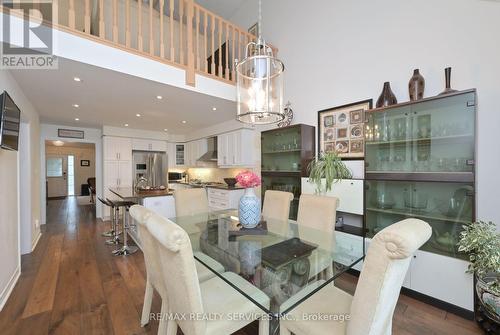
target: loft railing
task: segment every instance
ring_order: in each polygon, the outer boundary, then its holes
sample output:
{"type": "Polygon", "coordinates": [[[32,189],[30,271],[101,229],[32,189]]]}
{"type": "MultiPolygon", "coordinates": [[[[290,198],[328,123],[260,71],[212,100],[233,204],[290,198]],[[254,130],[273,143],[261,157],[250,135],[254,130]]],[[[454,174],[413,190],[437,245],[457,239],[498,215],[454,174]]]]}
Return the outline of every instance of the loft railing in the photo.
{"type": "Polygon", "coordinates": [[[187,85],[195,85],[195,73],[234,84],[235,80],[235,59],[243,60],[246,43],[255,40],[255,36],[190,0],[52,0],[53,17],[57,17],[57,22],[52,24],[69,32],[82,36],[185,69],[187,85]]]}

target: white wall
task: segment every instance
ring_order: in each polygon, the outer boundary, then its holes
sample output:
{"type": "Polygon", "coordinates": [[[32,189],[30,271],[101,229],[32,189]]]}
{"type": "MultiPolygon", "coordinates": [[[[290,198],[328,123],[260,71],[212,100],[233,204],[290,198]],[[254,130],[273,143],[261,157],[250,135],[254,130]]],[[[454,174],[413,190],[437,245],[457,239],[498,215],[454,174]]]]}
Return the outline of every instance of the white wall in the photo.
{"type": "MultiPolygon", "coordinates": [[[[46,140],[55,140],[91,143],[95,143],[95,165],[96,189],[96,195],[100,197],[102,193],[102,170],[103,172],[102,161],[103,157],[102,150],[102,132],[100,129],[88,128],[81,128],[47,124],[41,124],[40,139],[40,143],[45,143],[46,140]],[[84,131],[84,139],[76,139],[62,138],[58,137],[58,128],[77,130],[81,130],[84,131]]],[[[45,185],[46,181],[45,152],[45,146],[42,146],[41,158],[39,162],[41,170],[39,182],[41,186],[41,214],[42,224],[46,224],[46,190],[45,185]]],[[[102,209],[100,201],[96,201],[96,215],[98,218],[102,217],[102,209]]]]}
{"type": "MultiPolygon", "coordinates": [[[[381,91],[383,82],[389,81],[400,102],[408,100],[407,84],[414,68],[419,68],[426,80],[425,96],[433,96],[442,91],[444,84],[444,67],[453,67],[452,86],[457,89],[477,88],[478,92],[477,207],[478,218],[495,221],[500,228],[500,191],[500,177],[497,171],[500,164],[500,154],[497,135],[500,124],[500,111],[498,93],[500,81],[500,44],[497,39],[500,28],[500,2],[473,0],[427,0],[417,1],[383,0],[371,1],[317,0],[306,2],[296,0],[263,1],[263,34],[268,41],[279,48],[279,57],[285,62],[285,99],[292,102],[296,123],[304,123],[317,126],[317,111],[323,109],[369,98],[376,100],[381,91]]],[[[248,0],[235,14],[231,21],[247,28],[257,21],[257,0],[248,0]]]]}
{"type": "Polygon", "coordinates": [[[6,90],[21,110],[21,117],[23,124],[21,131],[29,131],[29,135],[21,133],[20,143],[20,150],[25,157],[29,157],[31,161],[19,160],[19,152],[0,150],[0,183],[1,187],[0,200],[0,310],[4,304],[17,280],[20,270],[20,218],[19,211],[22,210],[26,218],[24,223],[30,226],[22,228],[29,233],[25,237],[28,245],[36,240],[40,232],[39,227],[39,183],[33,181],[38,180],[39,173],[38,164],[40,150],[38,141],[39,127],[38,114],[8,71],[0,69],[0,90],[6,90]],[[19,205],[19,198],[29,199],[28,203],[24,202],[19,205]],[[24,171],[30,171],[27,176],[24,171]]]}

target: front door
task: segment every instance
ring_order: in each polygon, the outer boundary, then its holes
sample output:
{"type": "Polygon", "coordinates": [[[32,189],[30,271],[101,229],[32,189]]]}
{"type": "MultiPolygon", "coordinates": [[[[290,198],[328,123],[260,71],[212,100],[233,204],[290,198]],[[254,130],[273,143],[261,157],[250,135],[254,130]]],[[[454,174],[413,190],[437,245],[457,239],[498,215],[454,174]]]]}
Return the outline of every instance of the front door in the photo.
{"type": "Polygon", "coordinates": [[[46,169],[47,191],[47,197],[64,197],[68,195],[67,174],[67,156],[61,155],[47,155],[46,160],[46,169]]]}

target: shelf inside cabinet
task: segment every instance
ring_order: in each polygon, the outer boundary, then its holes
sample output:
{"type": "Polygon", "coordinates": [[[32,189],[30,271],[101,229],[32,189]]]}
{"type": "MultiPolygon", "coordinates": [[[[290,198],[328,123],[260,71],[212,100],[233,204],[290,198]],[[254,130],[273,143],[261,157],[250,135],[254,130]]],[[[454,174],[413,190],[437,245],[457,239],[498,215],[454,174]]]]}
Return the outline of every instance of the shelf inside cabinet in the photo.
{"type": "Polygon", "coordinates": [[[431,137],[411,139],[392,140],[384,141],[373,141],[367,140],[366,143],[367,146],[378,145],[398,145],[415,144],[413,143],[420,144],[426,144],[430,142],[456,143],[457,141],[464,140],[469,140],[475,136],[472,134],[463,134],[459,135],[453,135],[447,136],[431,137]]]}
{"type": "Polygon", "coordinates": [[[335,230],[341,232],[342,232],[353,235],[360,236],[364,236],[364,234],[363,227],[354,226],[350,225],[345,225],[345,224],[341,227],[335,227],[335,230]]]}
{"type": "Polygon", "coordinates": [[[296,153],[301,152],[301,149],[291,149],[287,150],[283,150],[273,151],[262,152],[262,154],[272,154],[289,153],[296,153]]]}
{"type": "Polygon", "coordinates": [[[365,208],[368,211],[383,213],[386,214],[390,214],[408,217],[411,217],[423,219],[443,221],[454,223],[468,224],[470,221],[458,219],[454,217],[447,216],[439,213],[425,211],[423,210],[418,210],[407,208],[398,208],[384,209],[369,207],[365,208]]]}
{"type": "Polygon", "coordinates": [[[377,172],[366,171],[366,180],[384,180],[407,181],[425,181],[448,182],[474,182],[474,172],[408,172],[386,171],[375,171],[377,172]]]}

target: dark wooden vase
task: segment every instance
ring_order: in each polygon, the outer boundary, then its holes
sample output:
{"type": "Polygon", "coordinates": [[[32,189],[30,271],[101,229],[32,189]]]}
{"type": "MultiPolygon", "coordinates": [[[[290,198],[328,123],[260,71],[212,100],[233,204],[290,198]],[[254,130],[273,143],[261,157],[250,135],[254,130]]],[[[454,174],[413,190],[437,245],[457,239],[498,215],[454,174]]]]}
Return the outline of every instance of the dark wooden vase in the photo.
{"type": "Polygon", "coordinates": [[[440,95],[447,94],[455,92],[457,92],[457,90],[452,89],[451,86],[451,67],[447,67],[446,69],[445,67],[445,90],[438,95],[440,95]]]}
{"type": "Polygon", "coordinates": [[[383,88],[383,89],[376,103],[376,108],[389,106],[397,103],[397,99],[392,90],[391,89],[390,84],[389,82],[385,82],[383,88]]]}
{"type": "Polygon", "coordinates": [[[425,85],[425,81],[424,77],[420,74],[419,69],[415,69],[412,77],[410,78],[408,86],[409,88],[409,95],[410,101],[413,101],[422,99],[424,95],[425,85]]]}

